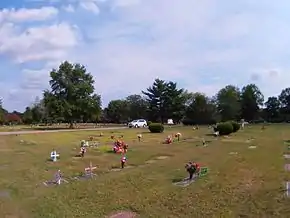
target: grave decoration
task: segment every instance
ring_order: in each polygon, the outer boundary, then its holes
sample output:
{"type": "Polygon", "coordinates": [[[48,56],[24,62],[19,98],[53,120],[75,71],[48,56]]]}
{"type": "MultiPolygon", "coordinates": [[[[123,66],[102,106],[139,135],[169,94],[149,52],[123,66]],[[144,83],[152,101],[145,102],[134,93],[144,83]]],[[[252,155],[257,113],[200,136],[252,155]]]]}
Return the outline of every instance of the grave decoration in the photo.
{"type": "Polygon", "coordinates": [[[97,168],[95,165],[94,167],[91,161],[89,167],[87,167],[84,169],[84,173],[80,176],[75,177],[75,179],[90,179],[94,177],[95,176],[97,175],[93,172],[96,168],[97,170],[97,168]]]}
{"type": "Polygon", "coordinates": [[[116,137],[113,135],[111,135],[111,139],[114,139],[116,137]]]}
{"type": "Polygon", "coordinates": [[[128,144],[127,144],[122,140],[119,139],[114,142],[113,151],[115,153],[119,153],[123,154],[121,153],[126,153],[128,149],[128,144]]]}
{"type": "Polygon", "coordinates": [[[168,135],[167,138],[166,138],[164,143],[167,144],[172,144],[173,140],[172,141],[172,136],[170,135],[168,135]]]}
{"type": "Polygon", "coordinates": [[[123,155],[121,159],[121,167],[123,170],[127,161],[127,159],[125,155],[123,155]]]}
{"type": "Polygon", "coordinates": [[[188,186],[192,183],[196,181],[198,179],[207,175],[208,173],[208,168],[206,167],[202,167],[197,163],[193,162],[189,162],[185,167],[186,171],[189,173],[189,177],[177,182],[173,183],[173,184],[177,186],[184,187],[188,186]]]}
{"type": "Polygon", "coordinates": [[[80,150],[79,155],[80,157],[84,157],[84,156],[87,151],[86,147],[81,147],[80,150]]]}
{"type": "Polygon", "coordinates": [[[99,136],[102,137],[104,134],[101,132],[99,136]]]}
{"type": "Polygon", "coordinates": [[[53,149],[53,150],[50,155],[50,157],[51,161],[56,162],[58,157],[61,155],[57,154],[56,150],[53,149]]]}
{"type": "Polygon", "coordinates": [[[81,143],[81,147],[89,147],[89,142],[85,140],[82,140],[81,143]]]}
{"type": "Polygon", "coordinates": [[[64,179],[60,170],[59,170],[55,173],[54,178],[55,179],[48,181],[42,183],[46,186],[55,185],[61,185],[63,183],[68,183],[68,181],[64,179]]]}
{"type": "Polygon", "coordinates": [[[180,134],[179,132],[175,134],[175,138],[176,137],[178,141],[180,141],[181,133],[180,134]]]}
{"type": "Polygon", "coordinates": [[[140,142],[142,138],[142,134],[138,134],[137,137],[139,142],[140,142]]]}

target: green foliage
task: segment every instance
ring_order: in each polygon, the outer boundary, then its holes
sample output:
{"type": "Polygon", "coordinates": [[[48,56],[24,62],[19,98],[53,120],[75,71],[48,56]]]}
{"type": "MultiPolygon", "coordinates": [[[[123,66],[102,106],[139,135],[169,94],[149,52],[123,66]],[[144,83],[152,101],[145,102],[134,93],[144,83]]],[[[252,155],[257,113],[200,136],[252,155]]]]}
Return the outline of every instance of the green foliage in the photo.
{"type": "Polygon", "coordinates": [[[162,133],[164,131],[164,127],[162,123],[151,123],[148,128],[151,133],[162,133]]]}
{"type": "Polygon", "coordinates": [[[201,93],[192,93],[191,95],[191,99],[187,101],[188,105],[185,111],[185,119],[181,122],[185,125],[208,124],[212,124],[216,123],[214,117],[216,112],[216,108],[212,101],[205,95],[201,93]]]}
{"type": "Polygon", "coordinates": [[[147,88],[146,92],[142,92],[146,97],[148,104],[149,116],[148,118],[153,121],[157,121],[163,123],[168,119],[172,119],[178,121],[182,119],[185,106],[185,98],[183,94],[185,90],[181,89],[178,89],[176,83],[170,81],[166,83],[164,80],[156,79],[151,87],[147,88]]]}
{"type": "Polygon", "coordinates": [[[233,126],[231,122],[221,122],[223,123],[219,123],[216,128],[215,130],[219,132],[220,135],[228,135],[232,133],[233,133],[233,126]]]}
{"type": "Polygon", "coordinates": [[[153,123],[150,121],[149,121],[147,122],[147,126],[149,126],[153,123]]]}
{"type": "Polygon", "coordinates": [[[239,123],[235,121],[231,121],[231,123],[233,127],[233,132],[236,132],[240,130],[240,124],[239,123]]]}
{"type": "Polygon", "coordinates": [[[241,112],[242,118],[244,118],[246,120],[254,120],[258,118],[259,108],[259,107],[263,105],[264,99],[264,97],[258,87],[254,84],[250,84],[244,87],[243,88],[241,94],[241,112]]]}
{"type": "Polygon", "coordinates": [[[85,67],[79,64],[72,64],[66,61],[60,65],[58,69],[53,69],[50,73],[51,79],[49,83],[51,87],[51,90],[46,90],[44,93],[44,103],[47,109],[48,116],[53,117],[53,119],[64,120],[72,124],[77,121],[81,121],[85,122],[89,120],[96,119],[100,115],[101,111],[101,100],[100,96],[94,93],[94,83],[93,76],[87,72],[85,67]]]}
{"type": "Polygon", "coordinates": [[[217,94],[217,107],[219,112],[221,116],[221,120],[223,121],[232,120],[238,118],[240,114],[241,109],[240,98],[240,91],[237,87],[230,85],[228,85],[220,90],[217,94]]]}

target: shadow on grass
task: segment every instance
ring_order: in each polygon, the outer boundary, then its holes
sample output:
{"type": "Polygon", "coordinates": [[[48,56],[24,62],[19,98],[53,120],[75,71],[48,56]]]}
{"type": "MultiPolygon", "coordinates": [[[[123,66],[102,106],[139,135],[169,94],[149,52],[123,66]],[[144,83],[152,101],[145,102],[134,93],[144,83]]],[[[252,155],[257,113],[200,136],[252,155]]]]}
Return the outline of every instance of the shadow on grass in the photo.
{"type": "Polygon", "coordinates": [[[284,144],[285,143],[290,145],[290,140],[284,140],[284,144]]]}

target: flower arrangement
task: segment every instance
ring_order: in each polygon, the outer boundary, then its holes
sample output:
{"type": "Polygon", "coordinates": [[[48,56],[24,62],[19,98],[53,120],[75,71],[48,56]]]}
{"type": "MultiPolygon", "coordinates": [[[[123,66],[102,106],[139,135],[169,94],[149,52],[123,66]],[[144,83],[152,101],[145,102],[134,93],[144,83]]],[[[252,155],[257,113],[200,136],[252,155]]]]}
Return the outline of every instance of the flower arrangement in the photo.
{"type": "Polygon", "coordinates": [[[180,141],[181,133],[180,134],[179,132],[175,134],[175,136],[178,140],[179,141],[180,141]]]}
{"type": "Polygon", "coordinates": [[[138,134],[137,137],[139,141],[140,142],[142,138],[142,134],[138,134]]]}

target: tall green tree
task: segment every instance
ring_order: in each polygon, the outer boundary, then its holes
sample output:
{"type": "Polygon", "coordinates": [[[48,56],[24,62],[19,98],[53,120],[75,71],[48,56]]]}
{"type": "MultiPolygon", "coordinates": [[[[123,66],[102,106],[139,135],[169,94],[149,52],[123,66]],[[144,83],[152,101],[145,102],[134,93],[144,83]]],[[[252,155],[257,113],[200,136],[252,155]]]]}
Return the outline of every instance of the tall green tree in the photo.
{"type": "Polygon", "coordinates": [[[259,110],[261,106],[263,106],[264,101],[264,97],[259,88],[254,84],[250,84],[243,87],[241,94],[241,102],[242,114],[242,118],[249,121],[257,119],[259,119],[259,110]]]}
{"type": "Polygon", "coordinates": [[[185,98],[186,96],[182,93],[184,93],[184,89],[181,89],[177,88],[177,83],[175,83],[171,81],[169,81],[166,85],[165,99],[165,103],[166,107],[165,110],[166,118],[169,119],[173,119],[175,123],[177,123],[183,118],[185,110],[185,104],[187,99],[185,98]]]}
{"type": "Polygon", "coordinates": [[[128,107],[128,115],[130,120],[139,119],[143,118],[143,119],[147,117],[148,103],[141,95],[131,95],[127,97],[126,100],[128,107]]]}
{"type": "Polygon", "coordinates": [[[186,110],[185,116],[185,120],[189,121],[192,124],[208,124],[215,123],[215,117],[216,108],[212,101],[205,94],[199,93],[193,93],[191,100],[191,101],[187,107],[186,110]]]}
{"type": "Polygon", "coordinates": [[[32,124],[33,122],[33,116],[32,111],[30,107],[26,107],[26,108],[23,114],[23,122],[26,124],[32,124]]]}
{"type": "Polygon", "coordinates": [[[106,109],[107,117],[111,123],[121,123],[128,122],[129,118],[129,106],[127,101],[119,99],[120,100],[113,100],[110,102],[109,103],[107,108],[106,109]]]}
{"type": "Polygon", "coordinates": [[[156,79],[151,87],[147,88],[147,91],[141,91],[145,95],[149,105],[149,109],[148,112],[150,120],[164,123],[168,119],[174,119],[176,123],[183,117],[185,100],[183,93],[185,91],[182,89],[178,89],[176,83],[170,81],[166,83],[164,80],[156,79]]]}
{"type": "Polygon", "coordinates": [[[279,119],[280,108],[281,104],[278,98],[273,96],[274,97],[269,97],[267,101],[266,103],[265,101],[265,106],[266,106],[265,110],[266,112],[266,116],[267,120],[275,120],[279,119]]]}
{"type": "Polygon", "coordinates": [[[6,111],[3,107],[3,102],[1,98],[0,99],[0,122],[2,125],[5,121],[5,117],[6,111]]]}
{"type": "Polygon", "coordinates": [[[147,91],[142,91],[142,92],[146,97],[146,99],[149,105],[148,110],[149,120],[154,121],[162,122],[162,124],[165,120],[166,106],[166,98],[167,98],[166,94],[167,88],[167,84],[164,80],[156,79],[155,80],[152,86],[148,88],[147,87],[147,91]]]}
{"type": "Polygon", "coordinates": [[[78,64],[72,64],[66,61],[61,64],[57,70],[53,69],[50,73],[51,78],[50,82],[51,89],[44,92],[44,102],[50,116],[57,118],[61,118],[70,123],[70,127],[73,128],[73,123],[79,121],[83,121],[84,118],[87,119],[93,118],[93,116],[100,115],[101,111],[101,100],[100,95],[94,94],[94,83],[93,76],[87,72],[86,68],[82,65],[78,64]]]}
{"type": "Polygon", "coordinates": [[[217,94],[216,98],[217,102],[217,105],[222,121],[233,120],[235,120],[239,118],[241,110],[240,96],[240,92],[239,88],[236,87],[231,85],[228,85],[220,90],[217,94]]]}

